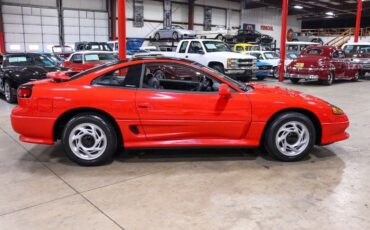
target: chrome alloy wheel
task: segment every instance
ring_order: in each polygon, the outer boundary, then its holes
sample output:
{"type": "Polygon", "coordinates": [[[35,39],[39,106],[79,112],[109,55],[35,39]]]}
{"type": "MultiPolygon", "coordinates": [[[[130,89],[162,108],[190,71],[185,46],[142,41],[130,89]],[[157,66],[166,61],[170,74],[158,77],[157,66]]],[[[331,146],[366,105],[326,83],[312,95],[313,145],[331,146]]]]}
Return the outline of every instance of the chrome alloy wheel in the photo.
{"type": "Polygon", "coordinates": [[[91,123],[84,123],[75,127],[71,132],[69,136],[69,144],[72,151],[78,158],[86,160],[93,160],[101,156],[104,152],[107,146],[107,139],[106,135],[102,129],[96,125],[91,123]]]}
{"type": "Polygon", "coordinates": [[[4,92],[6,100],[9,101],[10,101],[11,95],[11,90],[10,86],[6,81],[4,87],[4,92]]]}
{"type": "Polygon", "coordinates": [[[296,121],[290,121],[283,125],[277,132],[275,141],[278,149],[281,153],[287,156],[296,156],[302,153],[307,147],[310,141],[310,136],[309,132],[307,128],[303,123],[296,121]]]}

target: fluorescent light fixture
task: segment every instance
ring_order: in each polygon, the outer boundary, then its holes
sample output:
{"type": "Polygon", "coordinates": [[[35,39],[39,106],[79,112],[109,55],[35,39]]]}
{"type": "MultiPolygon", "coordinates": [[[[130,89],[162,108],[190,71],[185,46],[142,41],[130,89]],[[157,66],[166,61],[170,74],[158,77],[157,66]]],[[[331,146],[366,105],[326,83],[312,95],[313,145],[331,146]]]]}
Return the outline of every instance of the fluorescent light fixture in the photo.
{"type": "Polygon", "coordinates": [[[334,12],[330,11],[329,11],[325,13],[327,16],[335,16],[334,12]]]}
{"type": "Polygon", "coordinates": [[[299,5],[294,5],[294,8],[297,9],[303,9],[303,6],[299,5]]]}
{"type": "Polygon", "coordinates": [[[15,51],[22,49],[21,48],[21,46],[16,44],[11,44],[10,46],[10,50],[15,51]]]}
{"type": "Polygon", "coordinates": [[[29,50],[34,51],[39,50],[39,45],[29,45],[29,50]]]}

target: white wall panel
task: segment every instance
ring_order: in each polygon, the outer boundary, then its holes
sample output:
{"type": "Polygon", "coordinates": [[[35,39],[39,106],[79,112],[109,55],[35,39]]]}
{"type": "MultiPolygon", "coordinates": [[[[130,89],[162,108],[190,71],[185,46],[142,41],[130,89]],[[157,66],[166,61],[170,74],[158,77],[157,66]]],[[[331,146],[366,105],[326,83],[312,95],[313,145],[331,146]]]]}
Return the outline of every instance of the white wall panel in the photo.
{"type": "Polygon", "coordinates": [[[205,23],[204,22],[204,8],[199,6],[195,6],[194,11],[194,23],[201,24],[205,23]]]}
{"type": "Polygon", "coordinates": [[[42,26],[40,25],[26,25],[24,28],[24,33],[28,33],[29,34],[33,33],[36,34],[40,34],[41,36],[42,32],[42,26]]]}
{"type": "Polygon", "coordinates": [[[212,11],[212,25],[217,25],[226,26],[226,10],[213,8],[212,11]]]}
{"type": "Polygon", "coordinates": [[[5,13],[3,13],[3,23],[6,24],[21,24],[23,20],[22,21],[22,17],[21,15],[17,15],[5,13]]]}
{"type": "Polygon", "coordinates": [[[56,0],[2,0],[2,3],[9,3],[22,5],[27,5],[44,6],[52,6],[56,7],[56,0]]]}
{"type": "Polygon", "coordinates": [[[172,6],[172,21],[177,22],[182,22],[187,23],[188,21],[188,6],[183,4],[177,4],[173,3],[172,6]]]}
{"type": "Polygon", "coordinates": [[[4,24],[4,32],[7,33],[21,33],[25,32],[23,30],[23,25],[21,24],[4,24]]]}
{"type": "Polygon", "coordinates": [[[24,35],[22,34],[6,33],[5,34],[5,40],[8,41],[12,41],[14,43],[24,43],[24,35]]]}
{"type": "Polygon", "coordinates": [[[62,3],[63,7],[68,8],[78,9],[89,10],[100,10],[104,11],[107,10],[106,7],[106,0],[61,0],[63,1],[62,3]]]}
{"type": "MultiPolygon", "coordinates": [[[[18,6],[4,5],[2,7],[2,13],[15,14],[19,15],[22,14],[22,7],[18,6]]],[[[2,2],[4,2],[3,0],[2,2]]]]}
{"type": "Polygon", "coordinates": [[[26,44],[27,43],[36,43],[42,41],[42,35],[40,34],[24,34],[26,44]]]}
{"type": "Polygon", "coordinates": [[[23,18],[24,24],[27,25],[41,25],[41,17],[39,16],[32,16],[24,15],[23,18]]]}

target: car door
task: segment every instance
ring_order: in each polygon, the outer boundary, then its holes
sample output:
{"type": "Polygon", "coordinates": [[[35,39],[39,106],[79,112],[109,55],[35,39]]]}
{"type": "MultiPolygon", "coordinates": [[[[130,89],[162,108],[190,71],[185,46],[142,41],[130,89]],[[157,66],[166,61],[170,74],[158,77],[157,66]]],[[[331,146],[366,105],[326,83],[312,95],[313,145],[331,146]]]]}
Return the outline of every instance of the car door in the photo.
{"type": "Polygon", "coordinates": [[[185,57],[189,55],[185,52],[187,52],[187,48],[189,43],[189,41],[182,41],[180,45],[180,47],[177,53],[176,52],[176,57],[179,58],[187,58],[185,57]]]}
{"type": "Polygon", "coordinates": [[[251,106],[248,98],[246,94],[233,91],[231,98],[224,98],[218,94],[219,81],[200,70],[184,64],[165,63],[166,66],[176,68],[176,76],[167,76],[163,79],[157,79],[153,77],[156,70],[156,65],[163,65],[163,63],[149,63],[145,65],[145,70],[140,89],[137,91],[136,104],[142,126],[146,134],[147,140],[188,145],[194,145],[208,143],[212,145],[221,143],[217,140],[226,140],[229,142],[222,142],[223,145],[240,143],[244,141],[251,121],[251,106]],[[205,79],[212,81],[212,87],[205,89],[200,86],[200,81],[205,79]]]}
{"type": "Polygon", "coordinates": [[[191,41],[188,47],[187,54],[186,52],[185,58],[191,60],[207,65],[208,64],[204,62],[203,57],[203,56],[205,52],[203,47],[201,43],[202,42],[196,41],[191,41]]]}
{"type": "Polygon", "coordinates": [[[335,78],[342,78],[344,77],[345,69],[345,62],[343,58],[340,58],[338,50],[334,50],[331,55],[331,61],[332,63],[335,67],[335,78]]]}

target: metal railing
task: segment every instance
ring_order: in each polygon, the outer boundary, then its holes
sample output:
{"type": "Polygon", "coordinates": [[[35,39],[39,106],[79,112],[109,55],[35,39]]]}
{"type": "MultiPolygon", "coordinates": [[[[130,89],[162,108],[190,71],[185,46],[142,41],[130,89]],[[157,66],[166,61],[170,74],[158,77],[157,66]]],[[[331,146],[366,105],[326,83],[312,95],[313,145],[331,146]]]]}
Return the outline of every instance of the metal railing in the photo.
{"type": "MultiPolygon", "coordinates": [[[[353,35],[354,35],[355,28],[353,27],[349,27],[345,28],[329,28],[311,29],[302,29],[302,32],[306,33],[308,32],[314,34],[312,35],[321,36],[339,36],[344,33],[350,31],[352,36],[353,35]]],[[[370,36],[370,27],[360,28],[360,36],[370,36]]]]}

